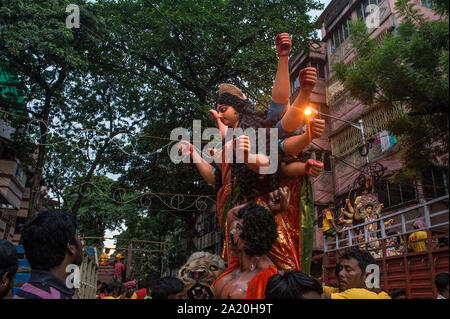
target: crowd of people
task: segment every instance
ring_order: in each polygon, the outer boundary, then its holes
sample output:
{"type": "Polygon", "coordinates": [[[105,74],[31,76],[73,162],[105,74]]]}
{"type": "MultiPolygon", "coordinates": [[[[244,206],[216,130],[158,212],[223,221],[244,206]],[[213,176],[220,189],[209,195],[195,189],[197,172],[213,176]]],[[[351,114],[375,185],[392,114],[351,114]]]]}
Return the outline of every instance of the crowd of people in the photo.
{"type": "MultiPolygon", "coordinates": [[[[338,287],[322,286],[316,279],[297,270],[278,270],[267,256],[277,236],[277,227],[273,212],[263,206],[253,203],[233,207],[227,216],[230,227],[231,246],[233,254],[227,269],[213,283],[214,298],[223,299],[234,298],[247,299],[403,299],[407,294],[402,290],[393,290],[389,294],[378,289],[370,289],[366,286],[367,276],[366,269],[368,265],[376,263],[373,256],[365,250],[358,248],[347,249],[340,257],[335,270],[338,281],[338,287]]],[[[70,212],[49,210],[40,213],[26,224],[23,231],[25,253],[31,265],[31,279],[15,294],[14,299],[71,299],[75,290],[66,285],[67,276],[66,267],[71,264],[81,265],[83,259],[81,242],[78,237],[76,221],[70,212]]],[[[133,280],[120,283],[119,279],[108,283],[97,282],[97,299],[177,299],[186,298],[183,281],[178,277],[148,278],[139,282],[133,280]]],[[[0,240],[0,298],[11,298],[14,278],[18,268],[18,256],[15,246],[6,240],[0,240]]],[[[448,299],[449,291],[449,273],[442,273],[435,276],[435,284],[439,294],[438,299],[448,299]]]]}
{"type": "Polygon", "coordinates": [[[115,282],[106,283],[98,281],[97,286],[96,298],[99,299],[183,299],[184,284],[179,278],[173,277],[165,277],[157,279],[149,278],[138,282],[135,280],[129,281],[122,284],[115,282]]]}

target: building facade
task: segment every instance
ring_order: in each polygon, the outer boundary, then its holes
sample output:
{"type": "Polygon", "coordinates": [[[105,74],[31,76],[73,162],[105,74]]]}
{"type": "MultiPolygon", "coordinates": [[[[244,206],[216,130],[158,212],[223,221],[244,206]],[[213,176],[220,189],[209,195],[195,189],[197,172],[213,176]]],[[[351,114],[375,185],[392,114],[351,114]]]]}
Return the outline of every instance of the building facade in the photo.
{"type": "MultiPolygon", "coordinates": [[[[311,45],[309,49],[290,59],[291,92],[291,102],[295,99],[300,89],[298,79],[299,71],[305,67],[314,66],[318,72],[318,81],[311,97],[311,105],[324,115],[317,116],[326,121],[326,129],[322,137],[314,141],[302,154],[305,158],[313,158],[324,162],[324,172],[313,183],[316,212],[316,218],[314,250],[319,253],[324,249],[321,228],[322,210],[326,208],[329,202],[334,202],[337,208],[344,207],[346,197],[354,202],[356,196],[361,194],[365,183],[364,175],[374,176],[374,189],[380,202],[384,204],[383,214],[389,214],[399,209],[413,205],[425,200],[434,198],[448,194],[447,175],[436,169],[429,172],[424,172],[424,177],[413,185],[402,187],[388,183],[388,177],[401,168],[402,164],[398,156],[399,148],[394,137],[387,130],[388,121],[393,115],[403,111],[400,104],[385,110],[362,104],[345,91],[343,84],[336,77],[332,69],[336,63],[341,61],[350,65],[356,57],[349,33],[349,22],[353,19],[365,19],[371,38],[380,40],[389,32],[395,33],[401,20],[395,11],[395,0],[333,0],[325,9],[319,18],[322,41],[311,45]],[[363,132],[349,123],[357,124],[362,119],[363,132]],[[363,133],[369,149],[363,148],[363,133]]],[[[432,9],[432,1],[416,1],[417,6],[425,16],[434,19],[439,18],[432,9]]]]}
{"type": "Polygon", "coordinates": [[[217,210],[215,205],[211,205],[207,210],[200,212],[196,222],[195,229],[195,235],[194,242],[199,251],[204,251],[209,252],[213,254],[219,255],[221,254],[222,242],[223,242],[217,217],[217,210]]]}
{"type": "MultiPolygon", "coordinates": [[[[10,241],[15,245],[19,244],[21,227],[24,224],[29,212],[30,192],[30,182],[33,175],[32,169],[20,162],[17,156],[20,146],[14,139],[14,134],[16,130],[11,123],[11,119],[17,116],[26,116],[24,99],[20,92],[19,85],[19,80],[14,70],[8,62],[0,62],[0,239],[6,239],[10,241]]],[[[40,190],[42,195],[36,205],[36,212],[42,206],[43,200],[47,193],[45,185],[42,185],[40,190]]]]}

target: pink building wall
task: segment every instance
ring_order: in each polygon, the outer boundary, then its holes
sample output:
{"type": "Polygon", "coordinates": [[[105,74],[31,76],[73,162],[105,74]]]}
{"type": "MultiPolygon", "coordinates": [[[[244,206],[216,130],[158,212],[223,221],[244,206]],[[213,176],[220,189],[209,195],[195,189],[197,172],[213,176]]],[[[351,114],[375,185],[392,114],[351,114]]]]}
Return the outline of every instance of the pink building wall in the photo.
{"type": "MultiPolygon", "coordinates": [[[[333,54],[329,54],[326,41],[322,47],[326,64],[326,80],[318,82],[312,98],[312,104],[319,107],[322,112],[347,121],[356,122],[361,117],[361,113],[369,108],[346,94],[328,104],[327,88],[333,81],[334,72],[331,72],[332,67],[336,62],[341,61],[348,63],[356,57],[349,37],[337,48],[333,54]]],[[[343,154],[342,161],[333,160],[331,172],[324,172],[320,177],[313,181],[314,196],[316,205],[323,205],[330,201],[334,201],[335,196],[348,194],[355,179],[362,173],[355,169],[363,167],[366,162],[365,158],[360,155],[357,149],[343,154]],[[343,161],[344,161],[351,165],[344,165],[343,161]]],[[[380,27],[371,30],[371,38],[376,38],[387,31],[395,28],[402,20],[395,12],[395,0],[385,0],[379,3],[380,13],[380,27]]],[[[379,162],[386,168],[388,173],[400,169],[402,165],[397,155],[398,145],[386,152],[382,152],[380,145],[374,145],[368,156],[371,163],[379,162]]],[[[327,127],[322,137],[314,142],[322,148],[331,151],[330,137],[347,124],[326,117],[327,127]]],[[[356,2],[349,1],[348,5],[342,10],[327,29],[331,30],[345,18],[352,9],[352,18],[356,20],[357,16],[355,9],[356,2]]],[[[331,11],[332,7],[338,5],[340,0],[333,0],[327,7],[319,19],[322,23],[321,33],[323,40],[328,40],[324,22],[327,12],[331,11]]],[[[323,246],[322,230],[316,225],[314,249],[321,250],[323,246]]],[[[425,17],[432,19],[440,18],[433,11],[420,5],[421,1],[416,1],[425,17]]],[[[320,207],[316,206],[316,218],[321,214],[320,207]]],[[[304,151],[313,151],[318,148],[313,146],[304,151]]]]}

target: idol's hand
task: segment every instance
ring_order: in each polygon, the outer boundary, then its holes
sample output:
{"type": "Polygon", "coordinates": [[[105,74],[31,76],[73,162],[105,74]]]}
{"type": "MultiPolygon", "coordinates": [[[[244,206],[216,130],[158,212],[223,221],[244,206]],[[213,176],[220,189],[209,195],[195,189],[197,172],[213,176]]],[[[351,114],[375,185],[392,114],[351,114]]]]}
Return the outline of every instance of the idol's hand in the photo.
{"type": "Polygon", "coordinates": [[[313,119],[308,120],[310,121],[311,133],[311,140],[321,137],[325,128],[325,120],[313,118],[313,119]]]}
{"type": "Polygon", "coordinates": [[[182,155],[187,155],[191,156],[193,152],[194,148],[193,148],[192,144],[186,141],[180,141],[178,145],[179,145],[179,150],[181,151],[182,155]]]}
{"type": "Polygon", "coordinates": [[[319,161],[311,160],[313,159],[308,159],[305,165],[305,170],[306,174],[310,176],[315,178],[315,177],[319,176],[323,169],[323,163],[319,161]]]}
{"type": "Polygon", "coordinates": [[[273,192],[269,193],[268,206],[272,213],[275,213],[286,210],[289,206],[290,199],[290,195],[291,195],[289,187],[285,186],[286,187],[281,187],[273,192]]]}
{"type": "Polygon", "coordinates": [[[301,70],[299,75],[300,89],[305,93],[310,94],[313,89],[317,81],[317,72],[315,68],[313,67],[308,67],[301,70]]]}
{"type": "Polygon", "coordinates": [[[288,33],[280,33],[275,39],[275,43],[277,52],[279,57],[284,56],[288,56],[291,48],[292,46],[292,42],[290,37],[288,33]]]}
{"type": "Polygon", "coordinates": [[[237,137],[235,141],[236,149],[236,157],[241,160],[245,160],[250,152],[251,146],[249,137],[244,135],[240,135],[242,136],[237,137]]]}
{"type": "Polygon", "coordinates": [[[212,119],[216,121],[219,128],[219,130],[221,134],[221,138],[224,139],[226,136],[227,126],[220,120],[219,115],[217,111],[213,109],[212,108],[209,112],[212,118],[212,119]]]}

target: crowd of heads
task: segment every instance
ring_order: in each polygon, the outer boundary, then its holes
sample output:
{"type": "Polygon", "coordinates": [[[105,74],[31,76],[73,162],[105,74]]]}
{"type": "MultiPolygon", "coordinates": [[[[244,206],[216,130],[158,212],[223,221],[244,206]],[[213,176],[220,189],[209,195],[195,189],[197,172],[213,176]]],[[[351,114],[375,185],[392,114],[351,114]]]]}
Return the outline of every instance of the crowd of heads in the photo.
{"type": "MultiPolygon", "coordinates": [[[[102,299],[144,299],[144,297],[155,299],[206,298],[214,298],[214,289],[204,292],[224,270],[225,266],[219,257],[205,252],[197,252],[190,257],[186,265],[181,268],[177,278],[168,276],[160,278],[148,277],[139,281],[131,280],[124,282],[97,282],[97,296],[102,299]],[[188,277],[193,280],[187,289],[188,277]]],[[[32,270],[48,271],[56,273],[69,264],[80,265],[83,259],[82,245],[78,237],[76,220],[71,213],[63,211],[50,211],[42,212],[24,224],[22,235],[24,249],[32,270]]],[[[241,227],[232,240],[240,243],[239,249],[249,256],[262,256],[270,251],[278,235],[274,216],[264,207],[252,202],[239,208],[237,214],[241,227]]],[[[265,299],[318,299],[324,296],[324,289],[316,279],[298,270],[279,271],[268,279],[265,291],[265,299]]],[[[339,257],[335,270],[339,292],[355,289],[366,289],[367,266],[375,264],[375,259],[368,251],[358,248],[351,248],[344,251],[339,257]]],[[[10,298],[16,273],[18,269],[18,256],[15,246],[5,240],[0,240],[0,298],[10,298]]],[[[435,276],[435,286],[440,296],[448,299],[449,287],[449,273],[442,273],[435,276]]],[[[404,299],[407,295],[406,290],[394,289],[390,293],[391,299],[404,299]]],[[[117,262],[123,261],[123,257],[118,257],[117,262]]]]}

